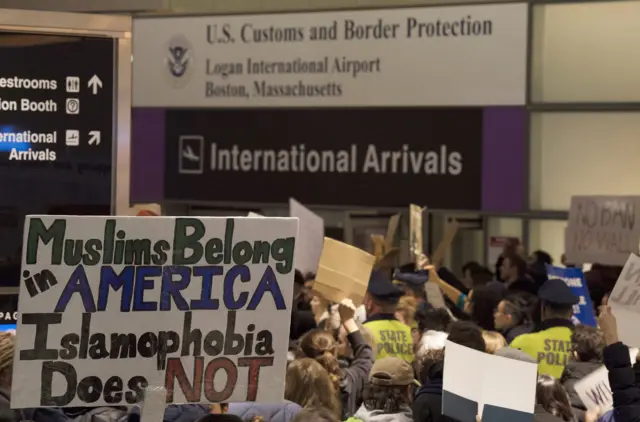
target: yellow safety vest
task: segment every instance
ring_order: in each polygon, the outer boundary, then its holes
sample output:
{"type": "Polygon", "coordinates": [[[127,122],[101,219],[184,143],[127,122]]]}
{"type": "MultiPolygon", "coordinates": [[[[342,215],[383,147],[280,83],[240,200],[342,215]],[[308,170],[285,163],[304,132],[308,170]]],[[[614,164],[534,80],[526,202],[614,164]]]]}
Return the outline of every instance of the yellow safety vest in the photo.
{"type": "Polygon", "coordinates": [[[547,374],[559,379],[572,354],[571,345],[571,340],[572,330],[564,326],[557,326],[538,332],[518,336],[511,342],[510,347],[520,349],[535,359],[538,363],[538,372],[541,374],[547,374]]]}
{"type": "Polygon", "coordinates": [[[414,359],[414,355],[412,335],[410,327],[396,320],[374,320],[365,323],[364,326],[371,331],[377,346],[374,351],[376,359],[392,356],[401,358],[407,362],[412,363],[414,359]]]}

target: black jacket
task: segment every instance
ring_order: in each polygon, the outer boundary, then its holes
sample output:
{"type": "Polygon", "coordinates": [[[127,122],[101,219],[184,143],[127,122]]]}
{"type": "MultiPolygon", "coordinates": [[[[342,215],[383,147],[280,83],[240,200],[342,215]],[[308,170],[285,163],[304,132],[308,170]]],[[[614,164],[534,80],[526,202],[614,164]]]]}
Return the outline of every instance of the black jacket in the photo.
{"type": "Polygon", "coordinates": [[[616,422],[635,422],[640,421],[640,388],[636,387],[634,370],[631,365],[628,348],[620,342],[607,346],[604,350],[604,363],[608,370],[608,374],[610,386],[613,395],[614,411],[614,418],[616,422]]]}
{"type": "Polygon", "coordinates": [[[560,381],[568,393],[574,414],[579,422],[584,422],[585,418],[586,407],[578,395],[575,389],[575,384],[583,378],[602,366],[602,362],[584,362],[570,361],[565,367],[565,368],[560,381]]]}
{"type": "Polygon", "coordinates": [[[510,344],[514,339],[520,335],[524,334],[528,334],[532,332],[534,328],[534,324],[523,324],[512,327],[508,328],[502,331],[502,334],[508,344],[510,344]]]}
{"type": "Polygon", "coordinates": [[[441,378],[431,380],[427,383],[421,386],[414,397],[412,405],[413,419],[414,422],[456,422],[452,418],[442,415],[442,392],[443,382],[441,378]]]}
{"type": "Polygon", "coordinates": [[[546,411],[540,404],[536,404],[534,411],[534,422],[566,422],[561,418],[556,416],[546,411]]]}
{"type": "Polygon", "coordinates": [[[365,342],[361,333],[357,331],[347,336],[353,352],[353,358],[349,363],[348,367],[342,369],[343,373],[340,382],[340,396],[342,408],[342,420],[345,420],[354,415],[362,403],[362,394],[370,371],[373,365],[374,357],[373,349],[365,342]]]}

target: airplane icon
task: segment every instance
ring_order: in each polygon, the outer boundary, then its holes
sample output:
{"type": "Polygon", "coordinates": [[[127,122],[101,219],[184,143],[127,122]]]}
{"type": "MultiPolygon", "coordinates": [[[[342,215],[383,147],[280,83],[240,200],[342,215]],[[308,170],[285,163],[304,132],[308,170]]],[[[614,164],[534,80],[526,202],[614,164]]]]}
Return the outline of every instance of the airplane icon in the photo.
{"type": "Polygon", "coordinates": [[[183,135],[179,137],[179,161],[178,172],[181,174],[203,174],[204,148],[204,137],[197,135],[183,135]]]}
{"type": "Polygon", "coordinates": [[[186,146],[183,151],[183,158],[190,161],[195,162],[197,162],[201,159],[194,152],[192,148],[190,146],[186,146]]]}

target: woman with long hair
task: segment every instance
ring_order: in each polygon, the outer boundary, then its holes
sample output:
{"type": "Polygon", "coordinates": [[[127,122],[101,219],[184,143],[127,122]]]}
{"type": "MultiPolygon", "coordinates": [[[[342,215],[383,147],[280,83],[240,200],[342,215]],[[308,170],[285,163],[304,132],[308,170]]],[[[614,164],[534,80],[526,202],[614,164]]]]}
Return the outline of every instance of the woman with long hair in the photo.
{"type": "Polygon", "coordinates": [[[344,300],[338,308],[341,324],[341,330],[345,331],[353,356],[349,359],[347,367],[341,368],[338,359],[339,349],[343,349],[333,332],[320,329],[309,331],[300,339],[297,357],[314,359],[327,371],[331,379],[338,398],[341,404],[342,412],[339,416],[341,420],[345,420],[356,412],[362,402],[362,393],[370,370],[373,364],[374,355],[370,345],[364,339],[354,319],[355,307],[349,300],[344,300]]]}
{"type": "Polygon", "coordinates": [[[339,399],[332,380],[327,371],[316,360],[308,358],[301,358],[293,361],[288,367],[286,372],[285,387],[285,399],[294,402],[304,408],[326,408],[339,419],[342,411],[339,399]]]}
{"type": "Polygon", "coordinates": [[[534,420],[540,422],[574,422],[574,417],[569,397],[565,389],[557,379],[548,375],[539,375],[537,380],[535,413],[534,420]]]}

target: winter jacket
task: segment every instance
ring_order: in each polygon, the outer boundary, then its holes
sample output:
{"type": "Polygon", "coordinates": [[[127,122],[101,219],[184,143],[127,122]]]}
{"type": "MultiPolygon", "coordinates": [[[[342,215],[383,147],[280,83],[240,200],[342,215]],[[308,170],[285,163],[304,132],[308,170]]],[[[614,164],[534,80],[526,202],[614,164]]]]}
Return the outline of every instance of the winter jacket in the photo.
{"type": "Polygon", "coordinates": [[[608,374],[611,391],[613,396],[614,410],[613,416],[616,422],[635,422],[640,421],[640,389],[635,383],[635,376],[634,371],[631,365],[628,348],[620,342],[617,342],[604,348],[604,363],[608,370],[608,374]]]}
{"type": "Polygon", "coordinates": [[[566,422],[561,418],[556,416],[546,411],[540,404],[536,404],[534,411],[534,422],[566,422]]]}
{"type": "Polygon", "coordinates": [[[575,384],[583,378],[602,366],[602,362],[584,362],[570,361],[565,367],[564,371],[560,380],[569,396],[574,415],[579,422],[584,422],[585,418],[586,407],[578,395],[575,389],[575,384]]]}
{"type": "Polygon", "coordinates": [[[516,338],[521,335],[531,333],[534,329],[534,324],[524,324],[508,328],[502,331],[502,334],[508,345],[516,338]]]}
{"type": "Polygon", "coordinates": [[[413,419],[416,422],[454,422],[454,419],[442,415],[442,388],[443,386],[441,377],[436,379],[433,379],[421,386],[414,397],[412,405],[413,419]]]}
{"type": "Polygon", "coordinates": [[[297,404],[286,400],[282,403],[274,404],[266,404],[251,402],[230,403],[228,413],[239,416],[244,421],[251,421],[254,416],[261,416],[265,422],[289,422],[303,409],[297,404]]]}
{"type": "Polygon", "coordinates": [[[342,408],[342,421],[355,414],[362,403],[362,394],[370,371],[373,365],[374,357],[373,351],[369,345],[365,342],[361,333],[357,331],[346,336],[353,352],[353,358],[349,363],[348,367],[342,369],[342,376],[340,382],[340,396],[342,408]]]}

